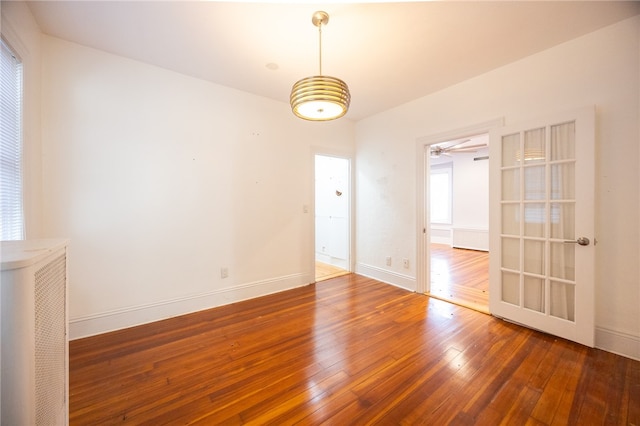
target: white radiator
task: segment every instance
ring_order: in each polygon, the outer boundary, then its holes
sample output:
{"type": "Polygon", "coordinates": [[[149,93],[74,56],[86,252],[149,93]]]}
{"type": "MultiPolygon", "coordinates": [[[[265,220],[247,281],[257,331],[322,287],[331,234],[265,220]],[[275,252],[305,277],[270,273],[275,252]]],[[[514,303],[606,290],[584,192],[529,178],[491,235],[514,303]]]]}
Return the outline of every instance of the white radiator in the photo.
{"type": "Polygon", "coordinates": [[[26,241],[1,241],[2,268],[0,286],[0,324],[1,328],[0,373],[0,424],[5,425],[68,425],[68,373],[67,240],[30,240],[26,241]]]}
{"type": "Polygon", "coordinates": [[[472,249],[474,250],[489,251],[489,235],[487,230],[464,228],[453,228],[453,239],[452,246],[456,248],[472,249]]]}

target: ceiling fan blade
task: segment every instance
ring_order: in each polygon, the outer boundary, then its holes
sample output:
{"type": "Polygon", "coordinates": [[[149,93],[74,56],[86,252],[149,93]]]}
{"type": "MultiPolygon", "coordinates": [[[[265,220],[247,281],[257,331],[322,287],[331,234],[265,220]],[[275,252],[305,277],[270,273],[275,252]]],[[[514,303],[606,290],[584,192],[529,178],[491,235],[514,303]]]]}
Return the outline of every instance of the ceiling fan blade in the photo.
{"type": "Polygon", "coordinates": [[[475,145],[471,145],[458,148],[454,148],[449,150],[449,151],[456,152],[461,152],[473,150],[480,148],[483,148],[488,146],[485,144],[477,144],[475,145]]]}
{"type": "Polygon", "coordinates": [[[472,139],[467,139],[465,140],[459,141],[451,145],[442,148],[445,150],[450,150],[455,147],[459,145],[463,144],[470,141],[472,139]]]}

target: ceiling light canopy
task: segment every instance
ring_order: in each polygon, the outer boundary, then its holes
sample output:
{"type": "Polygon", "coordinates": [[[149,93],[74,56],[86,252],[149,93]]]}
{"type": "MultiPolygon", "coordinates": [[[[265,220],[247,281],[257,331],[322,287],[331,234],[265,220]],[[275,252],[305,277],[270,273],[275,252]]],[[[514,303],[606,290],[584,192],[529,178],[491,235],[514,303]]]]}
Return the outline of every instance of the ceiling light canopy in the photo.
{"type": "Polygon", "coordinates": [[[313,14],[312,23],[319,28],[319,75],[304,78],[298,81],[293,85],[290,97],[290,103],[294,114],[302,119],[314,121],[325,121],[337,119],[345,115],[348,110],[350,102],[350,94],[347,84],[339,78],[322,75],[322,25],[328,24],[329,16],[326,12],[318,11],[313,14]]]}

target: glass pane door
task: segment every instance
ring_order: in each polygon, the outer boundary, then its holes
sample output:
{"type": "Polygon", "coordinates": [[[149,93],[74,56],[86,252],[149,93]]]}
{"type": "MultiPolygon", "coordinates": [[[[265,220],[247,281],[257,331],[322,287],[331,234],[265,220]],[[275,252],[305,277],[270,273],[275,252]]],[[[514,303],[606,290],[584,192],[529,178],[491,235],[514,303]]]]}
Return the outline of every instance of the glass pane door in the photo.
{"type": "Polygon", "coordinates": [[[501,269],[504,276],[502,301],[530,310],[574,321],[575,303],[574,293],[575,245],[564,241],[574,239],[574,223],[575,201],[573,185],[575,181],[575,121],[551,126],[531,129],[502,137],[503,154],[501,167],[502,183],[501,201],[503,214],[502,246],[503,252],[501,269]]]}
{"type": "Polygon", "coordinates": [[[576,231],[593,235],[593,208],[588,206],[593,200],[593,133],[579,129],[578,117],[511,129],[504,129],[492,138],[492,152],[497,154],[497,164],[492,165],[492,186],[496,194],[492,198],[492,241],[491,253],[501,253],[492,257],[491,312],[529,326],[593,346],[593,246],[587,238],[579,239],[576,231]]]}

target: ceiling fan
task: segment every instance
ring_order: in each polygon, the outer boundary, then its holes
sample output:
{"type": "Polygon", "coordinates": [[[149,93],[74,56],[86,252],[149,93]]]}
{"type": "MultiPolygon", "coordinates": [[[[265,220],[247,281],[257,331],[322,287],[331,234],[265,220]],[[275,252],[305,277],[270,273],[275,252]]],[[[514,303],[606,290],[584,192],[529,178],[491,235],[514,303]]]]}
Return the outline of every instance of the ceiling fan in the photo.
{"type": "Polygon", "coordinates": [[[450,156],[453,153],[474,152],[480,148],[484,148],[488,146],[486,143],[469,145],[463,145],[466,143],[471,141],[471,139],[465,139],[467,140],[458,141],[451,145],[447,146],[433,145],[430,149],[430,154],[431,158],[438,158],[442,155],[450,156]]]}

